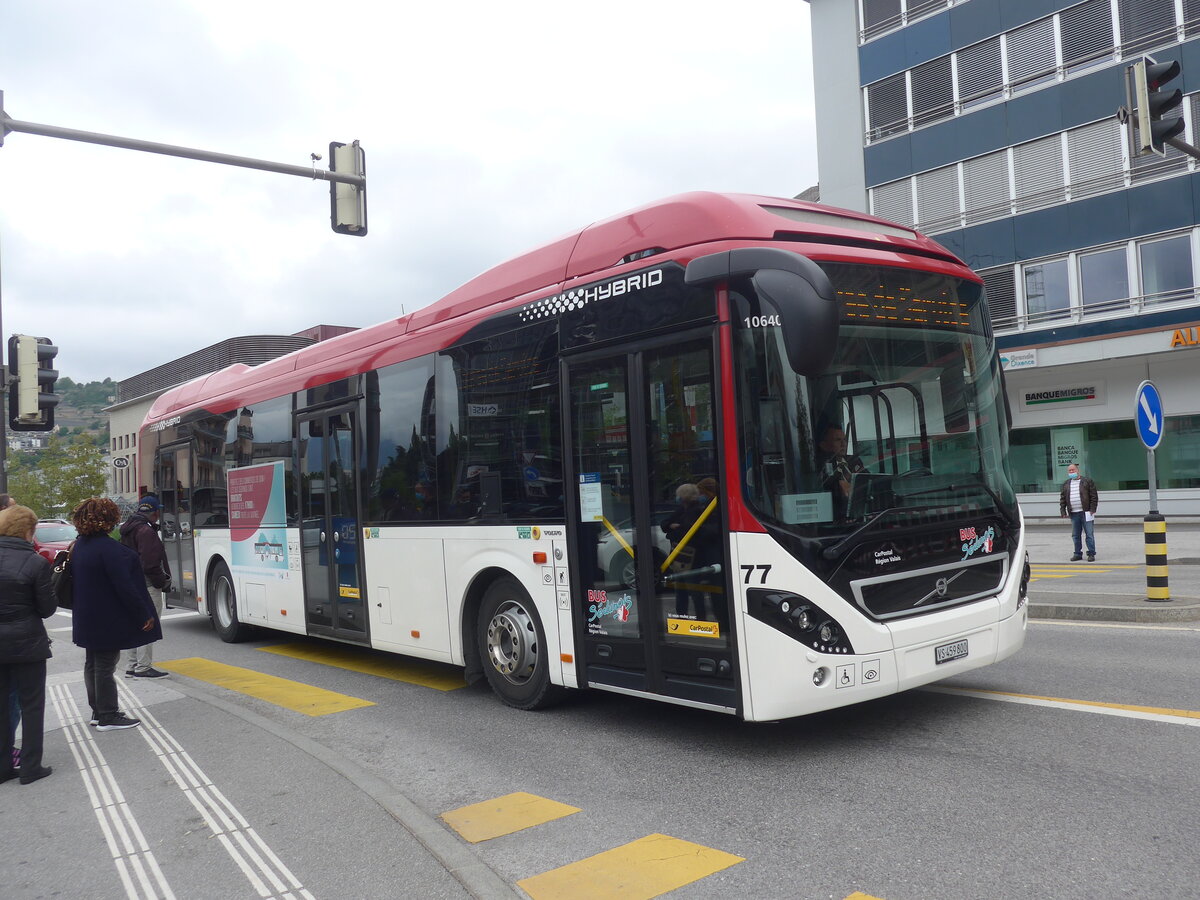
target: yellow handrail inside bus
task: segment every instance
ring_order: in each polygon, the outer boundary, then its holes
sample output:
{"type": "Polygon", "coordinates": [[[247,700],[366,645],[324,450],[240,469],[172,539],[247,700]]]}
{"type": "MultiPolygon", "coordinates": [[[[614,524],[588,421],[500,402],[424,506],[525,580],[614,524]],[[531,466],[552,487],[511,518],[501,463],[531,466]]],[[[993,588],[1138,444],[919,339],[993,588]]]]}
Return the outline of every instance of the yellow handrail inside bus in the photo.
{"type": "Polygon", "coordinates": [[[671,564],[715,509],[719,498],[714,497],[703,512],[698,516],[696,521],[679,542],[661,565],[660,571],[665,573],[671,564]]]}
{"type": "Polygon", "coordinates": [[[611,524],[607,518],[602,516],[601,519],[603,524],[621,546],[631,557],[635,557],[635,551],[623,537],[615,527],[611,524]]]}

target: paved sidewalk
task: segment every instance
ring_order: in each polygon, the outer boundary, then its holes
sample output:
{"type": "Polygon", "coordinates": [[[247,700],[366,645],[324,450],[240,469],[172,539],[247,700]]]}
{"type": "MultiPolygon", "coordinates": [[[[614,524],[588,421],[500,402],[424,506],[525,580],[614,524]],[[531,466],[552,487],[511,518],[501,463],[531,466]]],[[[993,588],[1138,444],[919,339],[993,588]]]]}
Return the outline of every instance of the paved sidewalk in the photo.
{"type": "Polygon", "coordinates": [[[1031,519],[1026,521],[1026,540],[1033,572],[1030,588],[1030,614],[1032,618],[1119,622],[1160,623],[1200,621],[1200,516],[1167,519],[1167,555],[1170,601],[1148,601],[1145,596],[1145,541],[1141,518],[1097,518],[1095,530],[1097,557],[1096,562],[1071,562],[1072,548],[1069,520],[1054,519],[1031,519]]]}

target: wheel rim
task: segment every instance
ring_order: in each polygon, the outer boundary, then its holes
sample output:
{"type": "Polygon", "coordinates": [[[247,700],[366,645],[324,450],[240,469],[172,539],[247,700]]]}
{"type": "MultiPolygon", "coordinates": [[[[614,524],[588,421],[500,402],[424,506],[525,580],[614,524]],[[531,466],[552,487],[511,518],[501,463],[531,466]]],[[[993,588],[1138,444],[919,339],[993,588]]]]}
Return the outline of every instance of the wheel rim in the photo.
{"type": "Polygon", "coordinates": [[[233,604],[233,593],[231,584],[225,576],[219,576],[215,585],[215,599],[214,610],[221,628],[229,628],[234,621],[233,604]]]}
{"type": "Polygon", "coordinates": [[[538,661],[538,650],[536,626],[530,613],[519,602],[510,600],[502,603],[490,621],[487,630],[487,651],[493,667],[503,677],[512,684],[521,685],[527,683],[533,675],[538,661]]]}

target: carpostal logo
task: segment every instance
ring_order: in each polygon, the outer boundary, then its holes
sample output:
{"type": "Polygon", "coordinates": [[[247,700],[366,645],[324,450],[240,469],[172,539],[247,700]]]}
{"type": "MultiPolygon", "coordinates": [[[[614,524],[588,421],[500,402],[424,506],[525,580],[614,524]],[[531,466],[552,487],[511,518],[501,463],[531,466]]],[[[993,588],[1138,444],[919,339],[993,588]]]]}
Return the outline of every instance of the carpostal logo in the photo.
{"type": "Polygon", "coordinates": [[[659,268],[633,274],[617,279],[597,284],[584,286],[536,301],[522,308],[518,314],[521,321],[528,322],[559,316],[566,312],[579,309],[589,304],[632,293],[660,285],[664,277],[664,270],[659,268]]]}

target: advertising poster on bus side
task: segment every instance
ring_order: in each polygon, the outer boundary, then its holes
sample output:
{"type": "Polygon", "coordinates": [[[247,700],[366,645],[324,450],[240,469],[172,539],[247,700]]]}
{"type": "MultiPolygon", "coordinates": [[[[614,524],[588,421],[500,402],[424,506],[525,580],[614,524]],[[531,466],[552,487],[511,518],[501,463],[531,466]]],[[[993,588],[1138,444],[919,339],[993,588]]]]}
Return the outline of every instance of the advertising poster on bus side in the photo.
{"type": "Polygon", "coordinates": [[[234,573],[272,578],[287,579],[291,570],[298,569],[298,548],[289,548],[287,540],[283,461],[232,469],[227,472],[227,480],[232,547],[231,559],[234,573]]]}

